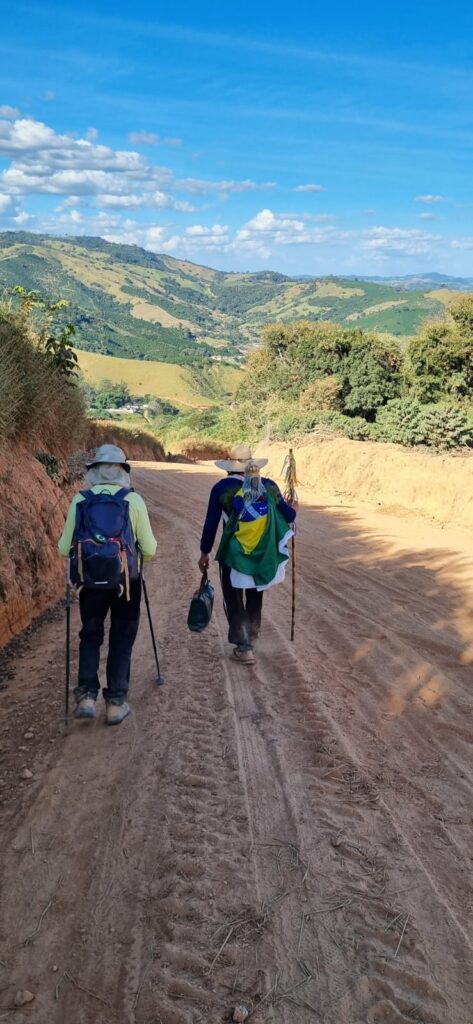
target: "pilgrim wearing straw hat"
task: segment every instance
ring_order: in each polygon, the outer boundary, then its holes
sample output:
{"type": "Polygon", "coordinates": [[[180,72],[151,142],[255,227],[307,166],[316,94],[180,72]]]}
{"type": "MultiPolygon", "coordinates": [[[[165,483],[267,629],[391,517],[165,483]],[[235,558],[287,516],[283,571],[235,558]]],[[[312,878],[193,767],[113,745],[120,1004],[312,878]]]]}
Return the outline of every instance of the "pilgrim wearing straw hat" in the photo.
{"type": "Polygon", "coordinates": [[[268,459],[254,459],[250,447],[239,445],[232,448],[228,459],[216,461],[215,465],[227,475],[212,488],[201,541],[200,571],[205,572],[208,568],[220,520],[224,522],[223,534],[215,556],[219,566],[225,613],[229,624],[228,641],[234,646],[233,657],[243,664],[250,666],[255,664],[253,645],[260,632],[263,592],[284,579],[286,564],[289,556],[287,547],[297,510],[284,500],[276,483],[270,479],[261,476],[260,470],[267,465],[268,459]]]}

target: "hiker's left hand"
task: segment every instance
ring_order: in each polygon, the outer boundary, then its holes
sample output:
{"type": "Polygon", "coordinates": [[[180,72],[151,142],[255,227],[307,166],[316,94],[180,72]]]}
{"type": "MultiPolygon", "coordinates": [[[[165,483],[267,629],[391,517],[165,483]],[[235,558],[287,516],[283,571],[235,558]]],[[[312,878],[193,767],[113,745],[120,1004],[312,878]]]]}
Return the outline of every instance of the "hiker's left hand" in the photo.
{"type": "Polygon", "coordinates": [[[201,553],[198,564],[201,572],[204,573],[209,569],[210,558],[208,554],[201,553]]]}

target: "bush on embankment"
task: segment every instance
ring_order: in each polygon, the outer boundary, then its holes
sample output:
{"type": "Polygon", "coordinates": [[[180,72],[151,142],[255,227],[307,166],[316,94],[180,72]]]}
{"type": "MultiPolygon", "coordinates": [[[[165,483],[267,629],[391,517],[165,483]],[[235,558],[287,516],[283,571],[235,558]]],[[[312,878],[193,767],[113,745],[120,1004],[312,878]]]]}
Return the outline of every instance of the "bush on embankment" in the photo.
{"type": "Polygon", "coordinates": [[[165,457],[162,445],[149,432],[123,429],[115,424],[95,423],[86,420],[82,393],[75,381],[72,364],[61,367],[61,361],[68,356],[67,343],[38,327],[28,306],[17,310],[8,304],[0,304],[0,647],[23,629],[60,594],[64,583],[64,561],[57,552],[57,542],[62,530],[69,501],[84,471],[87,456],[96,445],[106,442],[118,444],[131,459],[161,460],[165,457]]]}
{"type": "Polygon", "coordinates": [[[0,646],[22,629],[57,596],[64,568],[57,552],[57,540],[62,528],[70,491],[68,484],[75,470],[66,462],[73,450],[83,443],[86,422],[83,397],[69,373],[62,370],[53,346],[56,342],[52,334],[41,330],[41,324],[33,318],[31,304],[18,309],[5,302],[0,307],[0,646]]]}
{"type": "Polygon", "coordinates": [[[0,305],[0,445],[4,447],[21,443],[33,450],[50,450],[60,454],[68,453],[73,445],[81,440],[85,424],[85,408],[82,393],[71,378],[63,373],[51,354],[40,343],[40,338],[31,318],[25,310],[15,309],[5,303],[0,305]]]}

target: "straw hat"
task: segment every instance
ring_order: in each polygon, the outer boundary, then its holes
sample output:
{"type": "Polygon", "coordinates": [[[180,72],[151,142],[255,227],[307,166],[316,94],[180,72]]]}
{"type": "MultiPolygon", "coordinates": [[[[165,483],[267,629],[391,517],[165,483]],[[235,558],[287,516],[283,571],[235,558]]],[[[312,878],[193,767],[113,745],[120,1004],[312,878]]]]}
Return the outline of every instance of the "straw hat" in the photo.
{"type": "Polygon", "coordinates": [[[215,466],[228,472],[244,473],[249,463],[260,469],[267,465],[268,459],[254,459],[250,447],[243,445],[236,445],[230,451],[230,456],[228,460],[216,461],[215,466]]]}
{"type": "Polygon", "coordinates": [[[103,444],[97,448],[92,462],[86,464],[86,469],[88,470],[97,465],[102,464],[119,465],[123,466],[128,473],[130,472],[130,467],[127,461],[127,457],[121,448],[115,445],[109,444],[103,444]]]}

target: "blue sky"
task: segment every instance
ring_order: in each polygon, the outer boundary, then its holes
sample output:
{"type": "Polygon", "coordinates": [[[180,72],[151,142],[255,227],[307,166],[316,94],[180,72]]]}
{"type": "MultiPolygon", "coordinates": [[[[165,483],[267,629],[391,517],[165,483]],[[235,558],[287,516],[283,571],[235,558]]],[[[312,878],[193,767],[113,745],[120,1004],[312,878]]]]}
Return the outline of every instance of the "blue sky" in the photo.
{"type": "Polygon", "coordinates": [[[473,276],[473,45],[473,15],[468,4],[396,3],[273,3],[241,0],[240,4],[123,2],[73,5],[0,1],[0,228],[67,234],[98,234],[224,269],[259,270],[267,267],[291,274],[401,274],[430,270],[473,276]]]}

